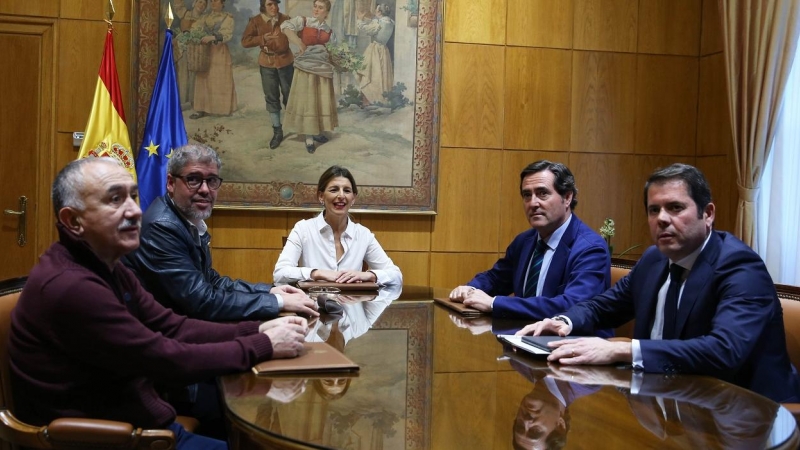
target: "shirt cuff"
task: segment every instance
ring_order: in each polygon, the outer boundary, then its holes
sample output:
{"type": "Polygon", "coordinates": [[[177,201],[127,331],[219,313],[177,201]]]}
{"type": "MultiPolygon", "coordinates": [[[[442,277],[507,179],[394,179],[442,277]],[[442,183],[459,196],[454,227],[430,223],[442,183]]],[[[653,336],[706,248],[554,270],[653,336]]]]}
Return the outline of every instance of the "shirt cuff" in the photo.
{"type": "Polygon", "coordinates": [[[640,345],[640,341],[637,339],[632,339],[631,343],[632,349],[632,366],[635,371],[640,371],[644,369],[643,364],[643,359],[640,345]]]}
{"type": "Polygon", "coordinates": [[[282,296],[279,294],[272,294],[275,296],[277,303],[278,308],[279,310],[283,309],[284,303],[282,296]]]}
{"type": "Polygon", "coordinates": [[[558,319],[563,319],[564,323],[565,321],[568,326],[568,328],[567,335],[569,335],[570,334],[573,328],[573,326],[572,322],[570,318],[564,315],[558,315],[553,318],[553,319],[560,320],[558,319]]]}

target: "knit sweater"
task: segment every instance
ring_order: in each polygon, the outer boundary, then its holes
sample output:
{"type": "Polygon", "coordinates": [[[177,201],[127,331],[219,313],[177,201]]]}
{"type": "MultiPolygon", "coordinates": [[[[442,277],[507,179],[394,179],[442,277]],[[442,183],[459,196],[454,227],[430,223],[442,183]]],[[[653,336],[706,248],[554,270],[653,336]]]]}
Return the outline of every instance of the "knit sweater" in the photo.
{"type": "Polygon", "coordinates": [[[10,366],[17,417],[30,424],[43,425],[59,417],[99,418],[129,422],[138,427],[163,427],[175,421],[175,410],[157,395],[153,382],[189,384],[227,373],[247,370],[256,363],[271,358],[272,344],[267,336],[258,332],[258,322],[244,322],[237,324],[220,324],[185,318],[163,307],[144,289],[130,270],[118,263],[111,269],[98,258],[86,243],[59,226],[60,241],[54,244],[43,254],[31,273],[12,314],[9,347],[10,366]]]}

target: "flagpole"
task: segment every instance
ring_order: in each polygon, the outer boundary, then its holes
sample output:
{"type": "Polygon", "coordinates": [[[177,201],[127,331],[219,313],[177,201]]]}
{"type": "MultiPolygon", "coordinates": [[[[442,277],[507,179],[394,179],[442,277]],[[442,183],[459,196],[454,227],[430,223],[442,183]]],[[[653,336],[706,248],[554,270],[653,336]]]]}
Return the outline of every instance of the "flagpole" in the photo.
{"type": "Polygon", "coordinates": [[[107,4],[105,6],[105,13],[106,19],[104,20],[108,23],[108,28],[112,29],[113,27],[112,21],[115,14],[115,8],[113,4],[113,0],[108,0],[107,4]]]}
{"type": "Polygon", "coordinates": [[[171,3],[168,3],[168,7],[167,14],[165,18],[166,23],[166,27],[167,29],[171,29],[172,21],[173,23],[174,18],[171,6],[171,3]]]}

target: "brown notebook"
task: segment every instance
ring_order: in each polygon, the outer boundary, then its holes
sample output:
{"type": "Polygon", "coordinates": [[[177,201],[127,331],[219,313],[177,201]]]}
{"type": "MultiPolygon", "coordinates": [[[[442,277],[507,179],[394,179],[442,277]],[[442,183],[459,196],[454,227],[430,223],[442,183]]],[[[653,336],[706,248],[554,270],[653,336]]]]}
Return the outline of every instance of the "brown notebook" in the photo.
{"type": "Polygon", "coordinates": [[[484,314],[484,313],[476,309],[466,306],[462,303],[453,301],[448,298],[440,298],[436,297],[438,298],[434,298],[435,302],[439,304],[455,311],[459,313],[465,317],[476,317],[484,314]]]}
{"type": "Polygon", "coordinates": [[[322,281],[298,281],[297,287],[305,290],[311,287],[332,287],[340,289],[342,292],[349,291],[377,291],[379,288],[378,284],[373,282],[351,283],[341,283],[322,281]]]}
{"type": "Polygon", "coordinates": [[[303,354],[295,358],[287,359],[278,359],[262,362],[252,368],[253,372],[259,375],[279,375],[317,373],[351,373],[359,371],[359,366],[342,353],[325,342],[305,342],[303,354]]]}

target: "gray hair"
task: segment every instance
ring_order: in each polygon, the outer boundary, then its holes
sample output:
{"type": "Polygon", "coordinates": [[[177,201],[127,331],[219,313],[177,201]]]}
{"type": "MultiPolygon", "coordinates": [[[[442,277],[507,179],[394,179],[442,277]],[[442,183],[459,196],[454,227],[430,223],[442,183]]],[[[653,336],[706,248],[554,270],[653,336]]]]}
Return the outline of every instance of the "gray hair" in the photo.
{"type": "Polygon", "coordinates": [[[66,165],[57,175],[53,183],[51,193],[51,198],[56,217],[61,209],[68,207],[78,210],[83,210],[85,206],[81,194],[85,186],[83,170],[85,166],[96,163],[105,164],[113,164],[121,167],[117,161],[109,157],[88,157],[73,161],[66,165]]]}
{"type": "Polygon", "coordinates": [[[222,163],[216,151],[210,147],[200,144],[187,144],[173,150],[172,157],[168,160],[167,172],[174,176],[179,175],[186,165],[193,163],[206,164],[216,164],[218,170],[222,168],[222,163]]]}

